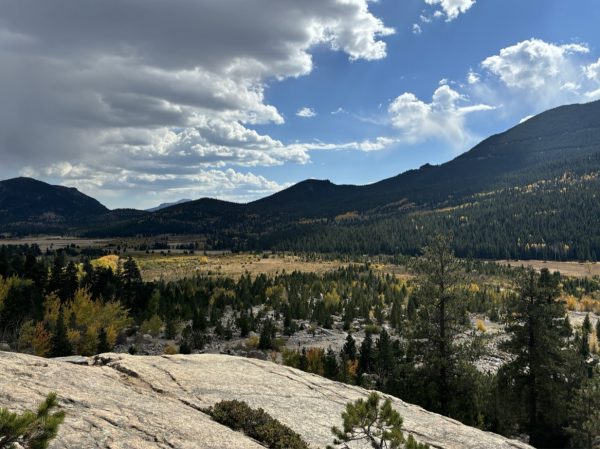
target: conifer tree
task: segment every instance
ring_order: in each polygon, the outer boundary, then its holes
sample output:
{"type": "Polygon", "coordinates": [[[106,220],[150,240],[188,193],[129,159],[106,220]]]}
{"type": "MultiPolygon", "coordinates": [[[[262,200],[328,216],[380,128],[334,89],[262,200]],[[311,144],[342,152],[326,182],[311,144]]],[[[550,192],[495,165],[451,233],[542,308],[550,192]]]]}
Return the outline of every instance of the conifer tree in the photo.
{"type": "Polygon", "coordinates": [[[567,431],[571,438],[570,447],[584,449],[595,449],[600,447],[600,370],[596,370],[591,378],[586,379],[580,388],[576,391],[571,400],[568,408],[569,424],[567,431]]]}
{"type": "Polygon", "coordinates": [[[109,352],[112,350],[108,341],[108,337],[105,328],[101,328],[98,335],[98,346],[97,351],[99,354],[109,352]]]}
{"type": "Polygon", "coordinates": [[[50,393],[46,398],[39,406],[36,412],[28,410],[20,414],[11,412],[5,408],[0,408],[0,449],[12,449],[18,447],[29,449],[45,449],[56,436],[59,428],[65,417],[65,413],[61,411],[54,411],[58,405],[56,393],[50,393]]]}
{"type": "Polygon", "coordinates": [[[403,420],[399,413],[392,408],[391,400],[387,399],[380,405],[381,397],[373,391],[368,398],[348,403],[345,410],[342,414],[343,428],[334,427],[331,429],[334,436],[333,446],[329,445],[326,449],[332,449],[336,447],[342,449],[351,449],[348,443],[364,441],[374,449],[428,449],[427,445],[419,444],[413,438],[405,439],[402,430],[403,420]]]}
{"type": "Polygon", "coordinates": [[[371,373],[374,367],[374,357],[373,340],[371,334],[367,332],[364,339],[361,344],[360,348],[359,361],[359,375],[371,373]]]}
{"type": "Polygon", "coordinates": [[[576,371],[574,364],[570,362],[568,340],[572,333],[567,319],[564,305],[558,301],[559,293],[559,276],[556,272],[553,276],[546,268],[538,274],[530,268],[520,279],[518,296],[508,304],[506,316],[506,328],[509,338],[501,347],[512,355],[512,360],[501,369],[499,374],[504,397],[515,400],[512,414],[516,416],[518,423],[530,435],[530,444],[537,447],[563,447],[566,440],[563,428],[566,424],[563,409],[569,398],[569,381],[576,371]]]}
{"type": "Polygon", "coordinates": [[[391,339],[387,331],[383,328],[375,345],[375,369],[379,377],[379,384],[380,388],[384,387],[387,381],[388,376],[390,375],[394,367],[394,353],[391,339]]]}
{"type": "Polygon", "coordinates": [[[458,259],[454,256],[449,238],[438,235],[424,250],[423,255],[416,260],[414,268],[418,275],[419,289],[411,298],[418,294],[418,305],[411,344],[415,347],[412,352],[420,357],[415,362],[420,366],[419,371],[429,389],[429,397],[424,405],[433,411],[446,415],[451,415],[450,403],[464,370],[461,365],[467,362],[467,347],[457,338],[469,328],[464,301],[458,296],[457,287],[464,279],[458,259]]]}
{"type": "Polygon", "coordinates": [[[350,332],[349,334],[348,332],[345,343],[342,350],[342,358],[348,360],[352,361],[356,360],[357,352],[356,343],[350,332]]]}
{"type": "Polygon", "coordinates": [[[325,376],[330,379],[336,379],[339,373],[339,369],[336,354],[331,347],[329,347],[326,354],[324,366],[325,376]]]}
{"type": "Polygon", "coordinates": [[[63,308],[61,306],[58,316],[51,342],[51,353],[50,351],[52,357],[59,357],[72,355],[73,351],[72,345],[68,338],[68,333],[66,324],[65,324],[63,308]]]}

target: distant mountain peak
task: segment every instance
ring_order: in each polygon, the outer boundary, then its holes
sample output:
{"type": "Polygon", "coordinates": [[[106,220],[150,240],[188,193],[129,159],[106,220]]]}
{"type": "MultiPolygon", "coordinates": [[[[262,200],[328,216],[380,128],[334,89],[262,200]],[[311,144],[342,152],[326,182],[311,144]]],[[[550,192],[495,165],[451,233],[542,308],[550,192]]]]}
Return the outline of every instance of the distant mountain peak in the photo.
{"type": "Polygon", "coordinates": [[[147,212],[155,212],[169,207],[178,205],[186,203],[193,201],[192,199],[180,199],[180,200],[172,202],[166,202],[162,203],[157,206],[152,208],[146,209],[147,212]]]}

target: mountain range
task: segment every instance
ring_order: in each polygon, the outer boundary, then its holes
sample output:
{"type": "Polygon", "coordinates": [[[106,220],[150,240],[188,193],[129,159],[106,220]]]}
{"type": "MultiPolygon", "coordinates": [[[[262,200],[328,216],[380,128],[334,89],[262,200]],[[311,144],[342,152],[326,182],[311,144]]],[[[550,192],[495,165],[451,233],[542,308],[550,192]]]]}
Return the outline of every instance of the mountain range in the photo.
{"type": "Polygon", "coordinates": [[[600,254],[600,207],[596,203],[600,165],[600,101],[559,107],[542,113],[502,133],[489,137],[467,152],[444,164],[424,166],[369,185],[337,185],[327,180],[307,180],[267,197],[245,204],[206,198],[160,207],[153,211],[122,209],[111,211],[75,189],[50,185],[26,177],[0,181],[0,232],[17,234],[58,232],[91,236],[120,236],[180,233],[204,235],[208,245],[215,248],[246,249],[260,248],[363,253],[417,251],[433,232],[453,233],[458,253],[480,257],[518,257],[593,258],[600,254]]]}

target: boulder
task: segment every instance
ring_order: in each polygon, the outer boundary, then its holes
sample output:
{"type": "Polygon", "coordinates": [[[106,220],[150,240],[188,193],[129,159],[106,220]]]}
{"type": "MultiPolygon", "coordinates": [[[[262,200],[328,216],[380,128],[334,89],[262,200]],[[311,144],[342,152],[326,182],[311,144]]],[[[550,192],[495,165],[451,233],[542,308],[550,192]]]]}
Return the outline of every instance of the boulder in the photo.
{"type": "MultiPolygon", "coordinates": [[[[202,410],[224,399],[242,399],[254,408],[260,407],[303,436],[313,448],[323,448],[332,441],[331,426],[341,424],[341,414],[347,402],[366,397],[369,391],[261,360],[214,354],[159,356],[133,356],[126,354],[103,354],[89,359],[89,365],[72,364],[67,361],[40,358],[28,355],[2,352],[0,356],[0,406],[16,410],[35,407],[49,391],[56,391],[67,416],[56,440],[50,445],[51,449],[111,448],[116,449],[156,449],[160,448],[229,449],[262,448],[259,444],[243,435],[215,422],[202,410]]],[[[456,421],[427,411],[392,397],[394,407],[403,416],[405,430],[435,449],[525,449],[531,447],[523,443],[466,426],[456,421]]]]}

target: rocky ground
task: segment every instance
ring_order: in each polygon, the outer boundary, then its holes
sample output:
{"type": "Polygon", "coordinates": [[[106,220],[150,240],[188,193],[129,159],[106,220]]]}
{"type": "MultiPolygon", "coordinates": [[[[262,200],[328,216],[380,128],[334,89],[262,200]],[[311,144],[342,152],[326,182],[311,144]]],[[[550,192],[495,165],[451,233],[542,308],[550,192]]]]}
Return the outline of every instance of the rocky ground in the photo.
{"type": "MultiPolygon", "coordinates": [[[[212,421],[201,409],[224,399],[245,400],[251,407],[261,407],[304,437],[313,448],[323,448],[331,442],[330,426],[340,424],[340,414],[346,403],[368,395],[368,390],[335,382],[313,375],[265,361],[221,355],[132,356],[123,354],[106,354],[90,358],[76,358],[65,361],[39,358],[22,354],[0,352],[0,406],[16,410],[35,407],[49,391],[56,391],[67,416],[56,441],[51,444],[50,449],[165,449],[250,449],[263,447],[252,440],[212,421]]],[[[481,431],[392,398],[394,407],[402,414],[406,431],[437,449],[505,449],[530,448],[526,444],[481,431]]]]}

